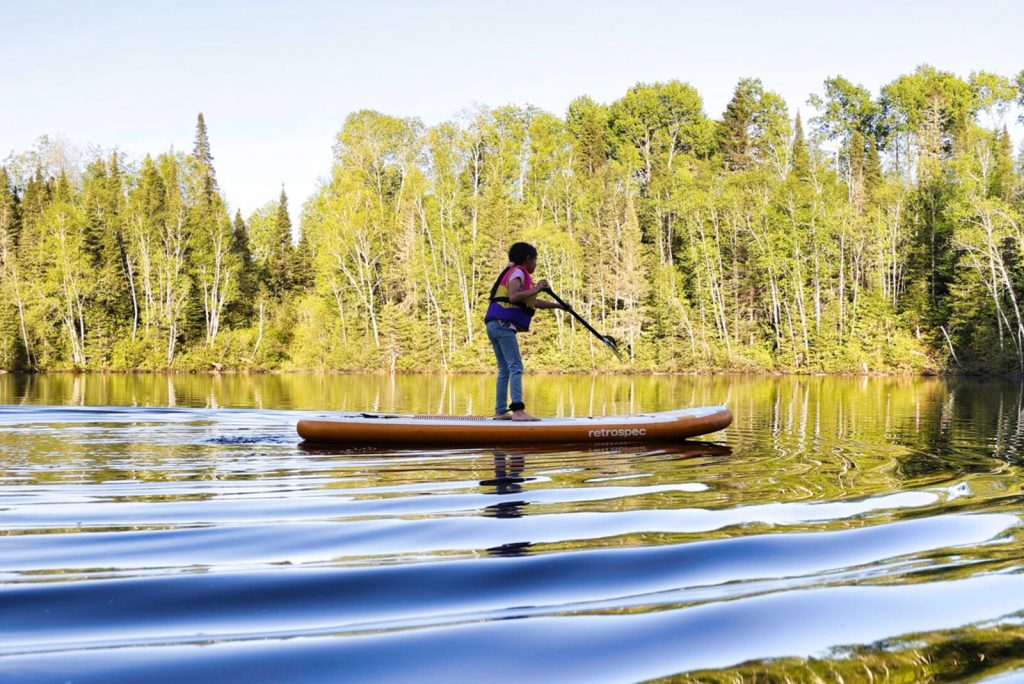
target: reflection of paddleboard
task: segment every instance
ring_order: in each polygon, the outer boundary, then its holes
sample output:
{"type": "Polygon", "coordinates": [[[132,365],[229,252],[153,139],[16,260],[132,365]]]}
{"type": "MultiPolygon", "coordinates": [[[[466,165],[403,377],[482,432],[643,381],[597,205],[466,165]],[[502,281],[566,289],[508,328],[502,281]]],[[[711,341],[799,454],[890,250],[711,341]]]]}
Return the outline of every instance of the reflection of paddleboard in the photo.
{"type": "Polygon", "coordinates": [[[356,413],[335,415],[321,420],[299,420],[297,427],[300,437],[312,443],[419,445],[491,445],[521,443],[628,443],[677,440],[706,434],[723,429],[731,423],[732,413],[722,405],[624,416],[573,418],[546,418],[532,423],[476,417],[397,415],[356,413]]]}

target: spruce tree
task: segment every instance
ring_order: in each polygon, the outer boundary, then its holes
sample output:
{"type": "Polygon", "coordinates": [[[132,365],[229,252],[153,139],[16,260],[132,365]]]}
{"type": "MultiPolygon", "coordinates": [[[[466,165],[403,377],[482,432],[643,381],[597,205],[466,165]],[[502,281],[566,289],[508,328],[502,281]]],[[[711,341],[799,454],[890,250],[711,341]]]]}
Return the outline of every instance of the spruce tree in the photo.
{"type": "Polygon", "coordinates": [[[27,182],[21,203],[20,218],[16,239],[20,257],[28,257],[28,262],[32,262],[36,256],[33,252],[39,244],[39,228],[44,210],[50,199],[53,185],[49,179],[44,178],[41,167],[37,167],[34,176],[27,182]]]}
{"type": "Polygon", "coordinates": [[[860,132],[855,130],[851,136],[847,148],[847,180],[850,201],[859,208],[863,206],[864,190],[865,142],[864,137],[860,132]]]}
{"type": "Polygon", "coordinates": [[[800,114],[798,110],[796,117],[794,128],[794,135],[792,151],[791,155],[792,163],[791,173],[799,180],[807,180],[810,176],[810,159],[809,154],[804,137],[803,128],[800,114]]]}
{"type": "Polygon", "coordinates": [[[238,256],[243,268],[242,269],[243,274],[251,276],[252,264],[252,257],[250,248],[247,228],[239,210],[236,210],[236,215],[233,224],[232,247],[232,251],[238,256]]]}
{"type": "Polygon", "coordinates": [[[18,349],[18,315],[15,307],[8,304],[6,292],[15,264],[13,235],[14,231],[16,212],[15,195],[11,186],[6,167],[0,167],[0,368],[7,370],[13,369],[23,364],[23,359],[19,358],[18,349]]]}
{"type": "Polygon", "coordinates": [[[994,133],[992,143],[992,149],[995,160],[994,168],[991,174],[989,182],[989,195],[1009,202],[1012,196],[1015,178],[1012,151],[1012,143],[1005,124],[1002,130],[994,133]]]}
{"type": "Polygon", "coordinates": [[[98,157],[89,164],[84,177],[81,195],[85,210],[84,247],[90,260],[94,289],[88,316],[92,323],[88,330],[89,336],[87,357],[105,364],[115,343],[130,328],[132,320],[132,304],[125,266],[125,248],[122,224],[124,182],[115,152],[108,161],[98,157]]]}
{"type": "Polygon", "coordinates": [[[193,157],[200,168],[202,188],[204,196],[208,199],[213,194],[217,192],[217,186],[213,164],[213,159],[206,126],[203,114],[200,112],[197,119],[195,139],[193,151],[193,157]]]}
{"type": "Polygon", "coordinates": [[[211,153],[206,124],[205,125],[204,115],[200,112],[197,118],[196,133],[194,145],[193,155],[197,162],[211,168],[212,166],[213,157],[211,153]]]}
{"type": "Polygon", "coordinates": [[[0,165],[0,231],[7,242],[12,248],[17,244],[17,240],[19,225],[19,203],[17,193],[11,184],[11,180],[6,167],[0,165]]]}
{"type": "Polygon", "coordinates": [[[225,320],[230,327],[240,327],[246,325],[251,317],[257,289],[257,278],[251,252],[247,227],[239,211],[237,211],[233,223],[231,251],[236,257],[240,265],[238,275],[238,296],[228,304],[225,313],[225,320]]]}
{"type": "Polygon", "coordinates": [[[267,277],[276,296],[283,296],[292,286],[294,281],[292,271],[294,258],[293,253],[291,223],[288,211],[287,196],[283,187],[282,188],[276,213],[275,228],[276,236],[273,255],[268,264],[271,270],[267,277]]]}
{"type": "Polygon", "coordinates": [[[89,255],[94,267],[99,267],[102,259],[105,214],[107,210],[107,188],[106,165],[102,159],[95,159],[87,166],[82,191],[87,221],[84,230],[85,237],[84,246],[89,255]]]}
{"type": "Polygon", "coordinates": [[[582,96],[570,103],[566,118],[566,130],[573,136],[580,165],[588,177],[593,176],[606,161],[607,153],[608,119],[608,108],[595,102],[587,96],[582,96]]]}
{"type": "Polygon", "coordinates": [[[752,161],[753,142],[749,133],[754,122],[757,95],[760,88],[760,82],[755,79],[741,79],[735,88],[733,97],[727,105],[719,131],[719,139],[726,167],[731,170],[741,170],[749,167],[752,161]]]}
{"type": "Polygon", "coordinates": [[[877,146],[875,140],[870,137],[866,139],[866,148],[864,166],[864,177],[865,191],[868,199],[871,199],[876,189],[881,185],[882,179],[882,170],[880,158],[877,146]]]}
{"type": "Polygon", "coordinates": [[[307,231],[302,231],[300,237],[297,249],[294,251],[292,267],[293,284],[296,288],[305,289],[311,288],[314,282],[313,269],[313,260],[312,247],[309,240],[307,231]]]}

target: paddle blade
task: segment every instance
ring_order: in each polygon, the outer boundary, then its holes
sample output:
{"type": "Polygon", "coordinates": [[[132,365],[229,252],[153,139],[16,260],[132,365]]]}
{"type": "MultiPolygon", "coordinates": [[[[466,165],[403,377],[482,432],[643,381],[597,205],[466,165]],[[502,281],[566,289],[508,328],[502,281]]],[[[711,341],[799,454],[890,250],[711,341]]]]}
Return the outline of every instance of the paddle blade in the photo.
{"type": "Polygon", "coordinates": [[[613,337],[609,336],[604,336],[600,339],[607,345],[620,361],[625,361],[619,349],[616,341],[613,337]]]}

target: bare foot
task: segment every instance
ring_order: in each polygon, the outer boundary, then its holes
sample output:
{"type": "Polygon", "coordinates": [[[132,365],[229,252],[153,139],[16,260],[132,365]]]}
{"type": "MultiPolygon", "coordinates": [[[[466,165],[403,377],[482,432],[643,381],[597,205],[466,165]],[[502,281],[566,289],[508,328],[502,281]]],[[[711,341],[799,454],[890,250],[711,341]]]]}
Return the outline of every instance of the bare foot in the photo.
{"type": "Polygon", "coordinates": [[[497,414],[493,416],[492,420],[512,420],[512,413],[508,412],[497,414]]]}
{"type": "Polygon", "coordinates": [[[533,416],[527,413],[523,410],[518,410],[513,412],[512,413],[511,420],[516,421],[539,421],[540,419],[533,416]]]}

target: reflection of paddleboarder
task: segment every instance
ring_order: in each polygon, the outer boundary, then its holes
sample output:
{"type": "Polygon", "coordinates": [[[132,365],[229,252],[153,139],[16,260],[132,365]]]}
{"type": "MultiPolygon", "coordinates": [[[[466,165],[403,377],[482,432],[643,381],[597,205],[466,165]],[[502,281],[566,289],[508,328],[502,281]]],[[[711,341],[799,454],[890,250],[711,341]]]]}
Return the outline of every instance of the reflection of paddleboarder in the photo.
{"type": "Polygon", "coordinates": [[[571,311],[571,306],[538,299],[537,295],[548,288],[548,282],[542,279],[534,283],[531,277],[537,266],[537,250],[529,243],[519,242],[512,245],[508,253],[509,262],[492,287],[485,319],[487,333],[495,353],[498,370],[496,389],[495,418],[522,421],[539,420],[525,411],[522,388],[523,365],[516,335],[529,330],[530,323],[536,309],[560,309],[571,311]],[[507,402],[511,391],[511,403],[507,402]]]}
{"type": "MultiPolygon", "coordinates": [[[[519,494],[523,491],[522,485],[528,478],[521,476],[526,462],[522,455],[509,455],[499,452],[494,454],[494,478],[480,481],[480,486],[494,486],[496,491],[487,493],[499,495],[519,494]]],[[[522,517],[527,502],[519,499],[504,501],[485,507],[484,516],[502,519],[522,517]]],[[[532,546],[532,542],[513,542],[486,549],[487,554],[501,556],[516,556],[523,555],[532,546]]]]}
{"type": "Polygon", "coordinates": [[[525,458],[521,455],[509,455],[498,451],[494,456],[494,478],[480,481],[480,486],[495,486],[495,491],[490,493],[500,495],[520,493],[523,491],[521,484],[528,479],[522,476],[522,472],[525,465],[525,458]]]}

